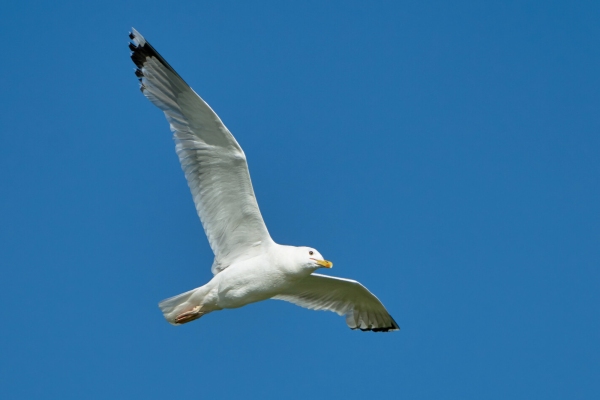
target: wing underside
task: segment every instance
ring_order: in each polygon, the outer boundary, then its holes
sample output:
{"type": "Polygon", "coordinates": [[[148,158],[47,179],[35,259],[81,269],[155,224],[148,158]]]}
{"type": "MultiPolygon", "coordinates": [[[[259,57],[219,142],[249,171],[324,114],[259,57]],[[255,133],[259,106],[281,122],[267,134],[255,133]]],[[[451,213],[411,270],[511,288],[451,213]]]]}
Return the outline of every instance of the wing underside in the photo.
{"type": "Polygon", "coordinates": [[[234,260],[246,259],[260,254],[271,240],[258,206],[251,182],[245,155],[238,143],[216,114],[203,99],[194,92],[177,73],[136,30],[132,28],[130,48],[132,52],[131,57],[137,67],[135,74],[139,78],[142,92],[150,101],[164,112],[173,133],[178,156],[192,194],[197,211],[212,249],[215,255],[215,261],[212,269],[215,274],[225,268],[234,260]]]}
{"type": "Polygon", "coordinates": [[[340,315],[345,315],[347,324],[352,329],[360,329],[364,331],[392,331],[400,329],[398,325],[387,311],[379,299],[357,281],[317,274],[312,274],[285,292],[272,298],[290,302],[303,307],[314,310],[326,310],[335,312],[340,315]]]}

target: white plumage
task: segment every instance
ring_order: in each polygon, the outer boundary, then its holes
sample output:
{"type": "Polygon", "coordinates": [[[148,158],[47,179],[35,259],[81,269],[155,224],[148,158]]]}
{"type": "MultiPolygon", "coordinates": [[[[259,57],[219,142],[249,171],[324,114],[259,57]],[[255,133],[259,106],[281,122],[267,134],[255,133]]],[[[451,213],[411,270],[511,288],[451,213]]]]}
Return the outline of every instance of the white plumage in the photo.
{"type": "Polygon", "coordinates": [[[201,97],[196,94],[175,71],[137,31],[132,29],[130,47],[143,94],[164,113],[174,134],[177,153],[193,196],[195,206],[215,257],[212,267],[214,278],[205,285],[161,302],[159,306],[170,323],[177,325],[192,321],[210,312],[226,308],[236,308],[254,302],[271,298],[285,300],[309,309],[333,311],[346,316],[347,325],[353,329],[381,331],[399,330],[398,326],[379,300],[359,282],[312,273],[320,267],[331,268],[332,264],[324,259],[314,248],[278,245],[271,239],[260,212],[252,186],[245,155],[238,143],[216,114],[201,97]]]}

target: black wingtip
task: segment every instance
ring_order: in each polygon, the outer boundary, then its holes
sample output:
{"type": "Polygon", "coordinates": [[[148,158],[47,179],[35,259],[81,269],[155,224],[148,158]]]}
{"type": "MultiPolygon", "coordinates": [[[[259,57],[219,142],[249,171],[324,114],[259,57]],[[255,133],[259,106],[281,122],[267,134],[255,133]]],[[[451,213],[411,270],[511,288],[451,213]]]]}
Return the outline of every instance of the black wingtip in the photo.
{"type": "Polygon", "coordinates": [[[385,332],[398,331],[401,329],[397,326],[391,326],[393,327],[377,328],[369,329],[365,329],[365,331],[368,330],[375,332],[385,332]]]}
{"type": "Polygon", "coordinates": [[[390,315],[389,316],[391,320],[391,326],[383,327],[378,327],[358,328],[360,327],[351,328],[352,330],[356,330],[358,329],[362,331],[384,332],[399,331],[400,329],[399,325],[396,322],[390,315]]]}
{"type": "MultiPolygon", "coordinates": [[[[181,78],[177,73],[159,53],[142,37],[136,37],[136,35],[130,32],[128,37],[133,41],[139,42],[137,45],[134,43],[129,43],[129,49],[132,51],[131,58],[134,63],[140,71],[140,74],[144,65],[148,58],[153,58],[157,60],[173,73],[177,76],[181,78]]],[[[144,75],[139,75],[136,70],[136,75],[139,79],[144,75]]]]}

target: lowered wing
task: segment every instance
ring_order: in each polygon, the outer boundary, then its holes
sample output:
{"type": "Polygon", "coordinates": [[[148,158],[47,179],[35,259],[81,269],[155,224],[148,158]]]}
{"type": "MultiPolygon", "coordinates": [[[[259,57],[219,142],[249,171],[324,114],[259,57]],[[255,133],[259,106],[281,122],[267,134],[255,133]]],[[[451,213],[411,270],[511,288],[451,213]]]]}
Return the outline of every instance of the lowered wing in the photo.
{"type": "Polygon", "coordinates": [[[387,311],[379,299],[357,281],[317,274],[313,273],[293,286],[283,293],[272,298],[275,299],[284,300],[312,310],[326,310],[335,312],[339,315],[345,315],[347,325],[352,329],[360,329],[364,331],[393,331],[401,329],[387,311]]]}

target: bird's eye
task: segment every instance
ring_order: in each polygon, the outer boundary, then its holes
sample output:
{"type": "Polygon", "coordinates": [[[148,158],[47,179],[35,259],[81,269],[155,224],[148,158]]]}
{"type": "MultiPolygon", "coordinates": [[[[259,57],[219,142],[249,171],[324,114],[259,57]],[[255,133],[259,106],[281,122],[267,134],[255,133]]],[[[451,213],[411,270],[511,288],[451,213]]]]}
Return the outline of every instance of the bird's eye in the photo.
{"type": "Polygon", "coordinates": [[[313,255],[315,253],[313,251],[309,251],[309,255],[313,255]]]}

